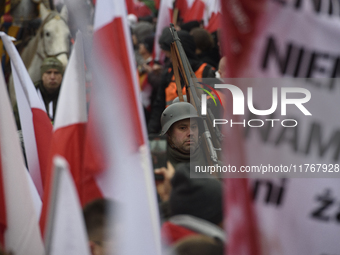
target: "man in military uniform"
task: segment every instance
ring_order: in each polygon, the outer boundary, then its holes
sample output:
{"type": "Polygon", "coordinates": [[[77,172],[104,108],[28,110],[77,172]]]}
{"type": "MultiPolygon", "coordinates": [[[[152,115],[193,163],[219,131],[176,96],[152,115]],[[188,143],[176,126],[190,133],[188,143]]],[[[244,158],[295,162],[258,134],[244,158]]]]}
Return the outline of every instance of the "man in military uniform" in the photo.
{"type": "Polygon", "coordinates": [[[168,159],[175,168],[178,163],[194,162],[198,165],[205,165],[207,164],[200,145],[200,135],[203,131],[203,121],[198,115],[196,110],[191,103],[184,102],[178,102],[171,105],[163,111],[161,118],[161,124],[162,128],[161,135],[167,134],[168,147],[167,150],[168,159]]]}
{"type": "Polygon", "coordinates": [[[45,58],[41,66],[41,80],[35,83],[36,88],[39,96],[44,103],[47,112],[52,122],[54,120],[57,103],[62,80],[63,76],[64,69],[62,64],[57,58],[53,57],[45,58]]]}

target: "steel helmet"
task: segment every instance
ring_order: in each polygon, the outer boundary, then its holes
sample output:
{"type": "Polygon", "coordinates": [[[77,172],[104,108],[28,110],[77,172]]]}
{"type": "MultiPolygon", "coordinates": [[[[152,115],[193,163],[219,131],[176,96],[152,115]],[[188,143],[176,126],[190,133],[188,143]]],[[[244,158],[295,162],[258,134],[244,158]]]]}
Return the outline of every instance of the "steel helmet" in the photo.
{"type": "Polygon", "coordinates": [[[192,118],[197,118],[200,134],[203,130],[203,123],[201,117],[199,117],[196,110],[193,105],[187,102],[178,102],[172,104],[164,110],[161,116],[161,124],[162,128],[161,135],[164,135],[175,122],[185,119],[192,118]]]}

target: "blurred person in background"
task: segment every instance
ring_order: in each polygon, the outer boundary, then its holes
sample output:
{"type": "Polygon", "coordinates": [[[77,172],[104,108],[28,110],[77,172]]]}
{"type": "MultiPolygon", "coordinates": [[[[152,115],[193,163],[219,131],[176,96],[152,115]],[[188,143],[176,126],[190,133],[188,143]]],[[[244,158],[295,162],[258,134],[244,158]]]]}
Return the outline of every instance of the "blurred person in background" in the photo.
{"type": "Polygon", "coordinates": [[[214,45],[214,41],[212,36],[208,31],[203,28],[193,28],[190,33],[193,37],[194,41],[196,45],[196,50],[195,52],[198,58],[199,59],[204,62],[209,64],[215,68],[219,67],[218,66],[218,61],[212,57],[214,56],[212,50],[214,45]]]}
{"type": "Polygon", "coordinates": [[[142,101],[146,122],[148,123],[150,116],[151,111],[152,103],[155,99],[157,92],[157,88],[161,80],[162,66],[158,63],[155,62],[152,56],[153,51],[154,47],[154,40],[155,38],[153,34],[151,34],[144,39],[139,45],[139,54],[143,57],[144,62],[138,66],[139,77],[139,81],[141,90],[142,101]]]}
{"type": "Polygon", "coordinates": [[[106,199],[97,199],[84,206],[83,210],[83,215],[84,217],[90,250],[92,255],[106,255],[111,254],[110,251],[111,246],[109,247],[108,227],[109,225],[108,218],[109,212],[112,206],[112,202],[106,199]]]}
{"type": "Polygon", "coordinates": [[[164,215],[168,216],[162,226],[162,236],[166,242],[171,245],[175,244],[179,241],[189,236],[193,236],[202,235],[219,240],[219,242],[225,242],[225,234],[222,228],[223,224],[222,189],[222,183],[217,179],[206,176],[206,178],[190,178],[190,163],[180,163],[174,170],[170,168],[166,169],[164,168],[156,170],[159,173],[164,172],[164,181],[156,183],[158,193],[162,201],[162,210],[166,209],[168,211],[164,215]]]}

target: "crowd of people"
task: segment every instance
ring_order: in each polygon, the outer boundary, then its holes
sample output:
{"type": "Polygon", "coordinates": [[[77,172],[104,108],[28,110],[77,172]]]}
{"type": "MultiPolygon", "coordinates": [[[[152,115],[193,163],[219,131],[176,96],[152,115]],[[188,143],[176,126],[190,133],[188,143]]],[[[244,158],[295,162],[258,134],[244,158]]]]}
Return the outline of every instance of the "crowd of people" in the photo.
{"type": "MultiPolygon", "coordinates": [[[[305,180],[284,175],[265,179],[252,174],[242,176],[255,178],[229,178],[222,181],[221,176],[201,172],[199,178],[193,178],[194,166],[209,166],[214,162],[224,164],[205,150],[227,157],[229,165],[263,165],[266,160],[272,164],[297,166],[302,163],[315,162],[337,166],[333,172],[339,173],[339,129],[335,113],[337,98],[336,78],[339,74],[340,59],[337,38],[340,11],[333,1],[262,1],[250,4],[246,1],[218,1],[221,7],[218,11],[225,26],[212,31],[205,28],[203,20],[190,20],[174,7],[191,1],[173,1],[173,17],[179,41],[185,55],[181,62],[198,78],[210,78],[201,83],[195,83],[197,90],[202,89],[209,111],[216,119],[224,116],[227,100],[220,90],[211,88],[212,84],[223,83],[223,78],[260,77],[295,77],[286,84],[267,78],[263,91],[258,84],[259,93],[252,90],[259,80],[248,80],[249,84],[237,85],[239,90],[247,87],[248,110],[259,118],[246,121],[248,112],[234,115],[244,115],[244,122],[234,122],[237,127],[224,133],[224,141],[210,146],[205,138],[211,135],[206,131],[213,125],[196,110],[186,87],[185,75],[174,52],[173,36],[168,23],[161,32],[156,27],[160,24],[156,6],[161,0],[126,1],[126,5],[135,4],[133,12],[127,5],[129,15],[123,23],[127,23],[133,48],[135,69],[130,72],[137,77],[139,88],[139,101],[143,109],[145,129],[149,136],[151,151],[154,181],[149,191],[154,189],[159,213],[152,213],[161,224],[159,236],[165,247],[164,254],[181,255],[264,254],[338,254],[339,213],[335,208],[338,202],[339,184],[336,178],[305,180]],[[297,117],[296,126],[273,125],[285,114],[276,112],[278,88],[281,88],[281,102],[284,98],[283,88],[288,84],[294,90],[302,87],[308,97],[301,99],[304,103],[291,104],[287,118],[297,117]],[[265,114],[257,113],[271,111],[272,122],[261,126],[249,125],[251,121],[264,123],[265,114]],[[333,79],[329,84],[315,82],[316,77],[333,79]],[[303,104],[311,111],[313,120],[302,109],[303,104]],[[225,150],[220,153],[222,142],[225,150]],[[269,105],[271,110],[262,110],[269,105]]],[[[111,232],[116,210],[120,206],[118,202],[103,196],[83,204],[83,216],[87,233],[89,251],[94,255],[111,254],[117,245],[111,232]]],[[[41,60],[39,79],[33,81],[38,96],[52,125],[55,119],[59,93],[62,89],[65,67],[54,54],[41,60]]],[[[91,71],[96,71],[93,60],[90,51],[95,25],[83,22],[84,35],[87,105],[89,110],[92,82],[91,71]]],[[[82,2],[86,15],[93,24],[95,0],[82,2]]],[[[24,149],[18,105],[12,106],[24,154],[24,149]]],[[[68,22],[73,43],[78,26],[75,15],[68,22]]],[[[223,136],[217,128],[210,131],[216,141],[223,136]]],[[[98,184],[101,176],[85,183],[98,184]]],[[[100,167],[94,162],[92,168],[104,168],[104,159],[100,167]]],[[[102,187],[96,186],[97,190],[85,190],[92,195],[102,187]]],[[[127,166],[133,168],[138,164],[131,160],[127,166]]],[[[127,69],[125,58],[120,70],[127,69]]],[[[57,13],[58,19],[67,20],[57,13]]]]}
{"type": "MultiPolygon", "coordinates": [[[[222,255],[224,250],[225,234],[223,230],[222,185],[219,179],[190,179],[190,165],[194,160],[197,164],[206,165],[208,155],[204,155],[201,146],[201,137],[204,128],[202,121],[192,104],[185,102],[179,102],[172,61],[171,46],[173,40],[169,27],[165,27],[157,43],[155,39],[155,28],[157,20],[154,16],[140,17],[130,14],[128,18],[138,74],[140,89],[140,96],[144,111],[145,121],[149,135],[166,135],[167,143],[167,167],[154,169],[155,174],[162,175],[162,180],[155,181],[162,225],[162,239],[168,246],[173,248],[169,252],[175,254],[222,255]],[[162,51],[162,61],[157,61],[153,58],[155,43],[159,44],[162,51]]],[[[197,78],[220,78],[223,71],[218,69],[222,64],[217,35],[218,30],[211,34],[203,26],[202,22],[194,21],[184,23],[179,21],[176,27],[180,40],[191,67],[197,78]]],[[[99,199],[92,202],[84,207],[84,217],[88,234],[89,246],[92,254],[107,254],[110,244],[106,235],[108,208],[116,206],[113,202],[105,199],[99,199]]],[[[52,124],[56,113],[58,98],[64,72],[64,68],[61,62],[55,57],[46,57],[40,68],[40,80],[35,82],[37,92],[44,105],[52,124]]],[[[19,132],[21,128],[17,106],[13,108],[19,132]]],[[[182,81],[182,91],[185,95],[186,90],[182,81]]]]}

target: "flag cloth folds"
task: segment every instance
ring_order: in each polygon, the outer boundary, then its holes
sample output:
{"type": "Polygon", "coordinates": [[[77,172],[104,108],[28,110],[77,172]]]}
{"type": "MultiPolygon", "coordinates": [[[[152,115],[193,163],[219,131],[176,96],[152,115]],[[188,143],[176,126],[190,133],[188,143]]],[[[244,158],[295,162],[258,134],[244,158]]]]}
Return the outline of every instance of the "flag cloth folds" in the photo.
{"type": "Polygon", "coordinates": [[[161,50],[158,42],[160,35],[161,37],[162,32],[165,27],[169,27],[171,25],[169,24],[173,22],[173,4],[174,0],[162,0],[160,4],[159,12],[158,17],[156,28],[154,46],[154,57],[157,61],[161,60],[161,50]]]}
{"type": "Polygon", "coordinates": [[[179,9],[179,16],[183,19],[183,23],[186,23],[190,21],[199,21],[203,20],[205,8],[206,6],[205,2],[201,0],[183,0],[181,1],[176,1],[175,8],[179,9]]]}
{"type": "Polygon", "coordinates": [[[75,254],[90,255],[90,253],[87,234],[81,206],[77,191],[67,162],[63,157],[55,156],[53,161],[54,177],[52,186],[53,192],[51,192],[51,200],[48,218],[48,224],[45,243],[46,249],[46,253],[50,255],[71,254],[75,254]]]}
{"type": "Polygon", "coordinates": [[[0,190],[4,191],[0,200],[5,205],[0,210],[0,225],[2,229],[6,223],[6,228],[4,235],[5,250],[10,251],[17,255],[44,255],[44,249],[38,225],[38,221],[31,196],[30,189],[26,173],[26,169],[19,141],[15,123],[8,95],[4,78],[2,72],[0,72],[0,153],[1,163],[0,167],[2,178],[0,190]]]}
{"type": "Polygon", "coordinates": [[[2,170],[1,153],[1,147],[0,150],[0,243],[1,247],[4,247],[5,245],[5,233],[7,226],[7,221],[6,208],[6,204],[4,190],[4,186],[2,170]]]}
{"type": "Polygon", "coordinates": [[[119,205],[112,229],[119,229],[115,241],[117,245],[117,254],[146,254],[155,255],[161,253],[159,216],[156,204],[155,187],[152,175],[151,160],[147,145],[146,130],[141,108],[141,103],[138,99],[138,86],[132,48],[132,43],[127,25],[125,1],[102,1],[97,1],[95,17],[94,34],[94,54],[95,68],[93,98],[91,104],[94,109],[93,120],[97,123],[96,128],[103,146],[107,164],[107,168],[97,179],[104,196],[114,200],[119,205]]]}
{"type": "Polygon", "coordinates": [[[212,33],[218,30],[221,26],[221,8],[220,1],[218,0],[205,0],[205,7],[206,5],[204,16],[204,21],[205,29],[212,33]]]}
{"type": "MultiPolygon", "coordinates": [[[[54,125],[54,131],[51,144],[51,149],[49,165],[52,169],[52,160],[55,155],[60,155],[64,157],[70,166],[70,171],[74,180],[79,196],[82,182],[84,144],[87,119],[86,92],[85,85],[85,71],[83,47],[82,37],[80,32],[78,32],[72,53],[66,69],[60,91],[59,96],[54,125]]],[[[53,172],[53,170],[51,170],[49,174],[44,200],[44,205],[41,220],[41,227],[43,233],[45,230],[46,212],[49,202],[53,172]]]]}
{"type": "Polygon", "coordinates": [[[20,56],[17,50],[9,37],[1,31],[0,34],[7,52],[10,57],[11,63],[14,86],[16,92],[17,102],[24,142],[25,152],[29,171],[33,181],[41,198],[43,197],[43,191],[45,183],[48,157],[52,132],[52,125],[46,111],[43,103],[39,98],[37,92],[20,56]]]}

